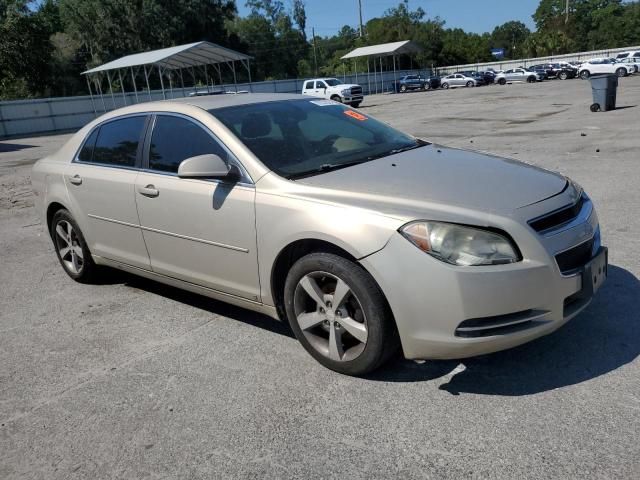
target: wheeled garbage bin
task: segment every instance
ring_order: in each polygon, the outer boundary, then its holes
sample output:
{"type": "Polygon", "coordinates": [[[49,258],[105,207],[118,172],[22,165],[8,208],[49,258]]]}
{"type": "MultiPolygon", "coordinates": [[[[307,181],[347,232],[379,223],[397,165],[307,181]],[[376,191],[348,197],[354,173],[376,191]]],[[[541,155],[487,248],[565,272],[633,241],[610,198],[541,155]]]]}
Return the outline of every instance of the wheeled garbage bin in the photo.
{"type": "Polygon", "coordinates": [[[591,111],[593,112],[614,110],[616,107],[616,98],[618,83],[618,76],[614,74],[604,74],[602,75],[594,75],[590,77],[590,81],[592,89],[593,103],[591,106],[591,111]]]}

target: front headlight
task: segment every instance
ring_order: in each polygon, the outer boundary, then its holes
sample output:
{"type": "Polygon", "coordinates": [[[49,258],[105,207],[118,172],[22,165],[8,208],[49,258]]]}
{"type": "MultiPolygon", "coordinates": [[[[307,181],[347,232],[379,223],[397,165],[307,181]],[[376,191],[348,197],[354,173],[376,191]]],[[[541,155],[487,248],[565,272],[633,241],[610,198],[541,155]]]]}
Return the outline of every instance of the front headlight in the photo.
{"type": "Polygon", "coordinates": [[[441,222],[427,221],[418,221],[407,224],[398,231],[417,247],[426,253],[442,261],[453,265],[464,266],[496,265],[513,263],[520,260],[518,253],[509,239],[497,233],[476,228],[441,222]]]}
{"type": "Polygon", "coordinates": [[[342,91],[341,89],[341,93],[342,95],[346,95],[350,94],[350,89],[343,89],[342,91]]]}

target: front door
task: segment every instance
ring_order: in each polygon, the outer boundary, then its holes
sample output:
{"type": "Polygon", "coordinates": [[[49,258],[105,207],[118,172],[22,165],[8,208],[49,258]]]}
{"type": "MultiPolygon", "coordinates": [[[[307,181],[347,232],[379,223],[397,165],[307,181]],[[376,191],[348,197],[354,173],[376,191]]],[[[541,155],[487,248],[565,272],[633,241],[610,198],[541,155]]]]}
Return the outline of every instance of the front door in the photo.
{"type": "Polygon", "coordinates": [[[186,158],[209,153],[218,155],[227,162],[237,162],[230,153],[205,127],[186,117],[160,114],[155,117],[151,134],[146,146],[145,170],[136,179],[135,193],[143,236],[148,249],[152,268],[155,272],[255,301],[259,300],[259,288],[255,220],[255,189],[248,179],[234,183],[202,179],[182,179],[177,176],[178,165],[186,158]]]}
{"type": "Polygon", "coordinates": [[[75,160],[66,167],[65,180],[70,200],[70,208],[82,231],[92,253],[104,257],[141,268],[149,269],[149,259],[139,225],[134,192],[134,186],[142,150],[142,136],[145,129],[147,115],[140,115],[111,120],[94,129],[88,137],[75,160]]]}

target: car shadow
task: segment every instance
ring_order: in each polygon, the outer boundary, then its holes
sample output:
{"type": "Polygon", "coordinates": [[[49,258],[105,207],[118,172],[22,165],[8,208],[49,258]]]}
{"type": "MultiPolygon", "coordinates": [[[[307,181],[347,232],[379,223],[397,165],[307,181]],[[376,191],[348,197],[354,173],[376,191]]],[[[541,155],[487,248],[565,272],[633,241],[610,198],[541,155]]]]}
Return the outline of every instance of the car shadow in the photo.
{"type": "Polygon", "coordinates": [[[519,347],[484,356],[454,361],[430,361],[420,364],[400,359],[370,376],[371,380],[394,382],[419,382],[442,378],[448,380],[438,388],[451,394],[470,393],[489,395],[516,396],[533,394],[583,382],[605,374],[632,362],[640,353],[640,281],[630,272],[622,268],[609,265],[609,278],[587,309],[556,332],[519,347]]]}
{"type": "Polygon", "coordinates": [[[6,143],[0,142],[0,153],[6,153],[13,152],[35,147],[34,145],[20,144],[10,143],[6,143]]]}

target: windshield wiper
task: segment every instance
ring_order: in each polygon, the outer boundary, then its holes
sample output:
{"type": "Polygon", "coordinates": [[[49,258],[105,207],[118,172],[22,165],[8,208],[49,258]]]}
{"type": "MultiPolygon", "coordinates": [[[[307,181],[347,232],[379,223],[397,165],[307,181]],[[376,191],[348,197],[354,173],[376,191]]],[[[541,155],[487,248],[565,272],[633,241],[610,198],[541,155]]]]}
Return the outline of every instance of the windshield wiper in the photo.
{"type": "Polygon", "coordinates": [[[293,180],[302,178],[318,174],[325,173],[341,169],[360,164],[365,162],[362,160],[357,161],[333,164],[329,163],[320,165],[318,168],[306,171],[295,173],[288,176],[286,178],[293,180]]]}

